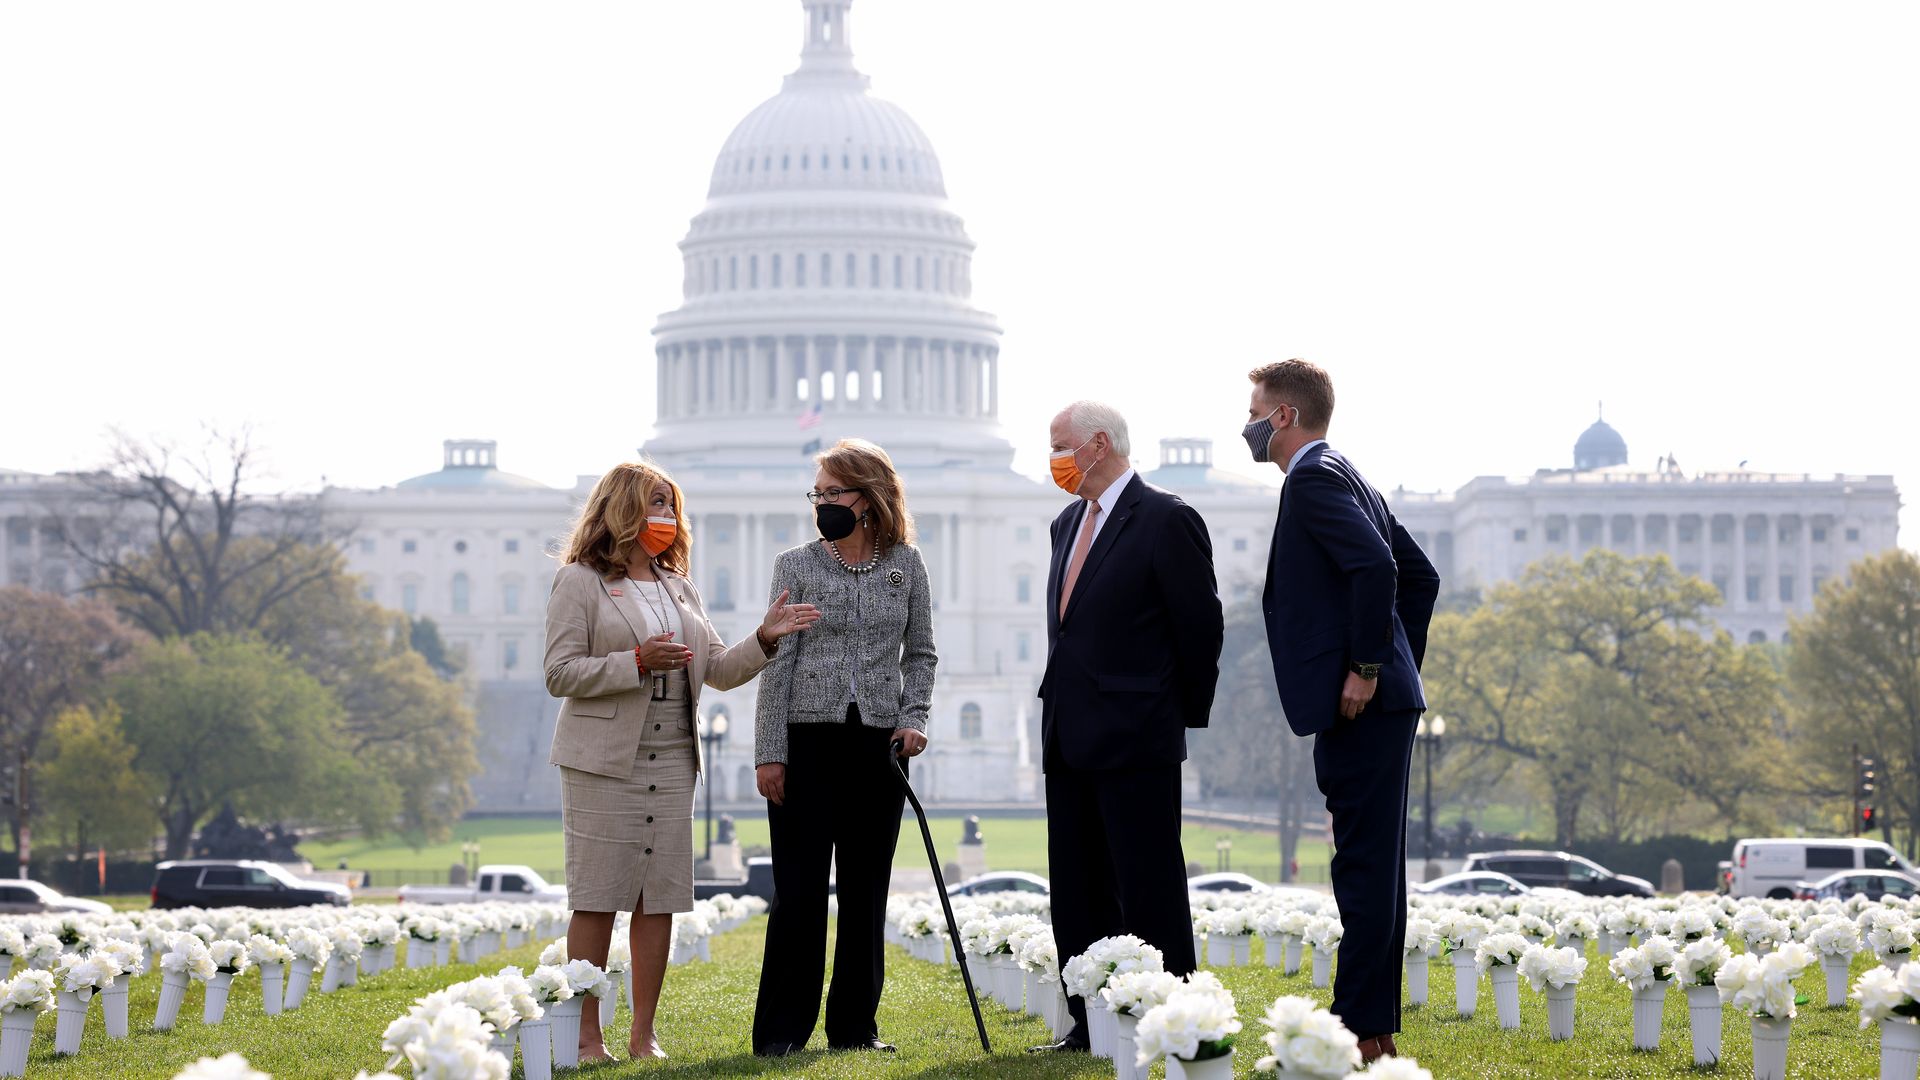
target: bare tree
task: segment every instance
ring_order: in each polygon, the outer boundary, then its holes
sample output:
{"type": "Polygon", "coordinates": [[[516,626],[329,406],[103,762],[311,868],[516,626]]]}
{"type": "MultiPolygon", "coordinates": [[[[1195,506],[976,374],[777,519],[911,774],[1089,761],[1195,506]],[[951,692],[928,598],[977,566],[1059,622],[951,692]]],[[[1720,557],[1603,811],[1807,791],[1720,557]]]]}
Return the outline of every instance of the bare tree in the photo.
{"type": "Polygon", "coordinates": [[[86,490],[72,505],[53,512],[65,544],[91,575],[85,591],[111,601],[135,624],[161,638],[205,632],[224,634],[255,630],[276,606],[339,571],[334,553],[352,530],[326,517],[317,498],[287,493],[260,494],[250,490],[261,478],[257,450],[244,430],[234,435],[211,431],[205,444],[188,454],[166,444],[146,444],[119,435],[107,469],[75,478],[86,490]]]}

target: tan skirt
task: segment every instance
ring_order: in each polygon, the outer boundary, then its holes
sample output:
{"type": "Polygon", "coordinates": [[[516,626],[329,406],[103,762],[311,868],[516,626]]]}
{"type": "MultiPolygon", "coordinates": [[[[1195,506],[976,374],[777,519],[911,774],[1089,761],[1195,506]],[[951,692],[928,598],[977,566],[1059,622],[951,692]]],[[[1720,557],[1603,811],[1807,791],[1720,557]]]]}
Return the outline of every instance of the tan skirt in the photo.
{"type": "Polygon", "coordinates": [[[581,912],[639,911],[647,915],[692,911],[693,901],[692,807],[695,782],[695,734],[683,671],[670,673],[667,700],[651,700],[630,777],[625,780],[561,766],[566,883],[570,907],[581,912]]]}

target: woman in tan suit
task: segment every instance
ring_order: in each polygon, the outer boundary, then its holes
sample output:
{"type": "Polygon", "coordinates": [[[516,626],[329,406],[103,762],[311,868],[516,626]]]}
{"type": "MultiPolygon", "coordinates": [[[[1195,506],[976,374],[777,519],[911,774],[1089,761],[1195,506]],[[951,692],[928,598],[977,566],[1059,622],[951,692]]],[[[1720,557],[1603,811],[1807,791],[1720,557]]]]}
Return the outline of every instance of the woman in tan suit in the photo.
{"type": "MultiPolygon", "coordinates": [[[[688,576],[690,548],[682,492],[665,473],[648,464],[618,464],[598,481],[576,522],[548,603],[545,667],[548,692],[565,700],[559,713],[549,761],[561,769],[567,889],[572,915],[567,937],[568,957],[605,965],[617,911],[629,911],[634,995],[630,1051],[634,1057],[663,1057],[652,1026],[670,947],[672,914],[693,909],[692,800],[695,781],[703,768],[693,720],[701,686],[727,690],[752,679],[774,654],[778,638],[806,629],[819,617],[816,608],[778,597],[752,639],[729,647],[716,633],[688,576]]],[[[582,1060],[608,1060],[595,1008],[582,1012],[579,1043],[582,1060]]]]}

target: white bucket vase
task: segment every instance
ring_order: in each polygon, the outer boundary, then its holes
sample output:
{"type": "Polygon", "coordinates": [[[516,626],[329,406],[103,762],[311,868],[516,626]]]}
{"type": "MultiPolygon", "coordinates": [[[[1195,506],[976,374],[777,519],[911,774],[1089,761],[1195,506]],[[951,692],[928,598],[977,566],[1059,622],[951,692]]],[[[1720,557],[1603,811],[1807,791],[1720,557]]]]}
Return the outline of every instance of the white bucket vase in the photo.
{"type": "Polygon", "coordinates": [[[1331,973],[1334,954],[1316,947],[1312,952],[1312,986],[1316,988],[1325,988],[1331,986],[1331,973]]]}
{"type": "Polygon", "coordinates": [[[1850,967],[1850,956],[1827,955],[1820,958],[1827,989],[1827,1006],[1833,1008],[1845,1006],[1848,1000],[1848,975],[1850,967]]]}
{"type": "Polygon", "coordinates": [[[1544,992],[1548,1007],[1548,1023],[1550,1040],[1565,1041],[1573,1038],[1575,1023],[1575,1005],[1577,988],[1577,984],[1563,987],[1548,985],[1544,992]]]}
{"type": "Polygon", "coordinates": [[[1207,950],[1206,954],[1208,966],[1216,968],[1229,968],[1237,966],[1237,949],[1231,936],[1219,934],[1208,934],[1207,939],[1207,950]]]}
{"type": "Polygon", "coordinates": [[[341,958],[336,955],[336,959],[340,960],[341,971],[340,972],[339,987],[352,987],[357,985],[359,974],[360,957],[351,957],[341,958]]]}
{"type": "Polygon", "coordinates": [[[1235,960],[1235,966],[1248,967],[1253,965],[1252,954],[1252,936],[1244,934],[1233,936],[1235,960]]]}
{"type": "Polygon", "coordinates": [[[548,1010],[547,1014],[552,1020],[551,1032],[552,1040],[552,1066],[559,1068],[576,1068],[579,1063],[579,1035],[583,997],[576,996],[565,1001],[555,1003],[548,1010]]]}
{"type": "Polygon", "coordinates": [[[292,961],[282,1007],[289,1011],[299,1008],[303,1002],[311,983],[315,963],[311,959],[302,957],[292,961]]]}
{"type": "Polygon", "coordinates": [[[1270,968],[1283,968],[1285,955],[1285,942],[1279,935],[1263,937],[1263,953],[1265,965],[1270,968]]]}
{"type": "Polygon", "coordinates": [[[502,1055],[508,1063],[510,1068],[515,1056],[514,1051],[517,1038],[518,1025],[508,1028],[505,1032],[496,1034],[490,1041],[490,1049],[502,1055]]]}
{"type": "Polygon", "coordinates": [[[495,945],[494,952],[502,952],[507,950],[511,947],[508,938],[508,931],[502,930],[494,937],[490,939],[495,945]]]}
{"type": "Polygon", "coordinates": [[[16,959],[12,954],[0,954],[0,981],[10,978],[16,959]]]}
{"type": "Polygon", "coordinates": [[[1175,1057],[1167,1057],[1167,1080],[1233,1080],[1233,1056],[1230,1051],[1227,1055],[1202,1061],[1189,1061],[1175,1057]]]}
{"type": "Polygon", "coordinates": [[[1298,935],[1282,935],[1285,942],[1285,957],[1283,969],[1283,974],[1288,975],[1297,974],[1301,966],[1304,947],[1304,939],[1298,935]]]}
{"type": "Polygon", "coordinates": [[[1045,1002],[1043,995],[1044,986],[1038,971],[1022,969],[1024,1012],[1029,1016],[1039,1017],[1044,1014],[1045,1002]]]}
{"type": "Polygon", "coordinates": [[[1879,1080],[1915,1080],[1917,1071],[1920,1071],[1920,1023],[1902,1018],[1889,1018],[1881,1021],[1880,1067],[1879,1080]]]}
{"type": "Polygon", "coordinates": [[[1693,1051],[1693,1064],[1701,1066],[1716,1065],[1722,1057],[1723,1003],[1716,986],[1686,986],[1693,1051]]]}
{"type": "Polygon", "coordinates": [[[24,1075],[35,1024],[39,1015],[37,1010],[29,1009],[14,1009],[0,1017],[0,1077],[19,1077],[24,1075]]]}
{"type": "Polygon", "coordinates": [[[1517,967],[1507,964],[1500,964],[1489,967],[1488,976],[1492,985],[1499,1029],[1516,1031],[1520,1026],[1520,1008],[1517,967]]]}
{"type": "Polygon", "coordinates": [[[536,1020],[522,1020],[518,1026],[522,1069],[524,1080],[551,1080],[553,1060],[552,1020],[549,1013],[536,1020]]]}
{"type": "Polygon", "coordinates": [[[1051,1035],[1057,1040],[1064,1037],[1071,1028],[1073,1023],[1063,984],[1057,980],[1048,985],[1047,1020],[1051,1035]]]}
{"type": "Polygon", "coordinates": [[[1609,958],[1618,952],[1621,947],[1621,936],[1609,932],[1602,932],[1597,939],[1598,955],[1602,958],[1609,958]]]}
{"type": "Polygon", "coordinates": [[[631,965],[623,971],[621,980],[626,1000],[631,1011],[634,1002],[633,985],[633,971],[631,965]]]}
{"type": "Polygon", "coordinates": [[[60,991],[55,994],[57,1021],[55,1043],[55,1053],[61,1055],[74,1055],[79,1053],[87,1014],[93,993],[89,988],[76,992],[60,991]]]}
{"type": "Polygon", "coordinates": [[[258,965],[262,986],[263,1014],[270,1016],[280,1015],[283,1010],[284,1003],[285,965],[275,962],[263,962],[258,965]]]}
{"type": "Polygon", "coordinates": [[[1191,934],[1194,951],[1195,962],[1199,965],[1205,965],[1207,958],[1205,950],[1205,936],[1196,930],[1191,934]]]}
{"type": "Polygon", "coordinates": [[[100,995],[107,1037],[117,1040],[128,1037],[128,995],[130,976],[123,973],[101,990],[100,995]]]}
{"type": "Polygon", "coordinates": [[[711,934],[700,938],[696,948],[699,960],[703,963],[711,963],[711,934]]]}
{"type": "Polygon", "coordinates": [[[449,938],[443,935],[433,943],[434,959],[435,966],[447,966],[450,960],[452,943],[449,938]]]}
{"type": "Polygon", "coordinates": [[[1100,1002],[1089,1000],[1085,1005],[1091,1053],[1095,1058],[1109,1060],[1114,1059],[1117,1028],[1113,1013],[1100,1002]]]}
{"type": "Polygon", "coordinates": [[[1016,960],[1010,955],[1003,955],[1003,984],[1006,993],[1005,1002],[1008,1009],[1018,1012],[1024,1012],[1026,1008],[1026,984],[1025,973],[1016,960]]]}
{"type": "Polygon", "coordinates": [[[1667,981],[1656,981],[1653,985],[1645,989],[1632,990],[1633,1014],[1633,1047],[1637,1050],[1658,1050],[1664,1004],[1669,988],[1667,981]]]}
{"type": "Polygon", "coordinates": [[[1766,1018],[1755,1016],[1752,1022],[1753,1080],[1785,1080],[1791,1018],[1766,1018]]]}
{"type": "Polygon", "coordinates": [[[1458,949],[1449,955],[1454,969],[1456,997],[1456,1013],[1463,1018],[1471,1018],[1477,1009],[1478,977],[1472,953],[1464,949],[1458,949]]]}
{"type": "Polygon", "coordinates": [[[409,937],[406,959],[406,967],[411,970],[432,965],[435,946],[434,942],[409,937]]]}
{"type": "Polygon", "coordinates": [[[154,1029],[161,1031],[171,1030],[176,1020],[186,993],[189,976],[184,972],[163,972],[160,992],[155,1014],[154,1029]]]}
{"type": "Polygon", "coordinates": [[[203,1023],[210,1026],[219,1024],[223,1021],[233,980],[235,974],[227,972],[218,972],[206,983],[203,1010],[203,1023]]]}
{"type": "Polygon", "coordinates": [[[597,1004],[600,1023],[603,1029],[611,1028],[614,1022],[618,1001],[618,984],[609,980],[609,990],[607,996],[595,998],[597,1004]]]}
{"type": "Polygon", "coordinates": [[[330,956],[323,972],[318,990],[322,994],[332,993],[344,985],[344,978],[348,963],[337,954],[330,956]]]}
{"type": "Polygon", "coordinates": [[[382,973],[395,967],[397,962],[398,942],[383,944],[378,951],[378,963],[377,972],[382,973]]]}
{"type": "Polygon", "coordinates": [[[1416,949],[1404,953],[1404,980],[1407,990],[1409,1004],[1413,1006],[1423,1006],[1427,1003],[1429,995],[1429,958],[1423,950],[1416,949]]]}
{"type": "Polygon", "coordinates": [[[693,959],[694,953],[693,946],[677,943],[671,946],[669,957],[669,965],[686,965],[693,959]]]}
{"type": "Polygon", "coordinates": [[[1135,1038],[1137,1030],[1138,1018],[1126,1013],[1116,1013],[1115,1018],[1116,1028],[1114,1061],[1117,1080],[1144,1080],[1147,1071],[1140,1068],[1135,1064],[1137,1050],[1135,1038]]]}

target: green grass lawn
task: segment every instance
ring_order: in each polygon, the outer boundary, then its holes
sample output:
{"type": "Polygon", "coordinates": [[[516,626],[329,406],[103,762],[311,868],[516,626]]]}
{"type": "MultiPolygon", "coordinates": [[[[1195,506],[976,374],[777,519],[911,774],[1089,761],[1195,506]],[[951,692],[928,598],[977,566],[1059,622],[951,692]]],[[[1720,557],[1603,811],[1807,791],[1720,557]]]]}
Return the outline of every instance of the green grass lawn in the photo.
{"type": "MultiPolygon", "coordinates": [[[[524,864],[539,870],[557,870],[564,864],[563,843],[558,818],[475,817],[460,822],[451,840],[416,851],[393,837],[371,842],[358,839],[303,844],[299,851],[318,868],[333,869],[343,857],[354,870],[419,870],[437,875],[431,880],[443,880],[448,867],[461,861],[460,842],[477,839],[482,863],[524,864]]],[[[1216,866],[1216,843],[1224,837],[1233,843],[1231,866],[1251,870],[1267,880],[1277,879],[1278,844],[1274,835],[1190,824],[1182,831],[1186,858],[1211,870],[1216,866]]],[[[990,868],[1047,873],[1045,820],[1037,818],[987,818],[981,824],[990,868]]],[[[926,861],[915,818],[905,817],[894,863],[902,867],[925,867],[926,861]]],[[[930,826],[943,861],[952,861],[964,826],[959,816],[930,817],[930,826]]],[[[1322,881],[1328,858],[1325,842],[1303,840],[1297,858],[1309,881],[1316,869],[1322,881]]],[[[736,826],[743,847],[768,844],[766,819],[740,819],[736,826]]],[[[695,852],[704,851],[704,823],[697,818],[694,825],[695,852]]]]}
{"type": "MultiPolygon", "coordinates": [[[[789,1059],[763,1060],[750,1055],[749,1030],[764,935],[764,918],[713,941],[714,964],[670,968],[659,1030],[672,1060],[657,1064],[617,1063],[579,1071],[582,1077],[865,1077],[1088,1078],[1113,1075],[1111,1068],[1082,1056],[1031,1058],[1023,1050],[1048,1036],[1041,1021],[985,1007],[994,1054],[981,1053],[956,969],[923,964],[890,949],[887,986],[880,1013],[881,1035],[901,1047],[898,1055],[829,1054],[815,1050],[789,1059]]],[[[28,1076],[166,1078],[199,1056],[236,1050],[279,1078],[343,1078],[384,1065],[378,1045],[383,1028],[422,992],[511,963],[532,966],[538,944],[493,957],[484,966],[392,971],[330,995],[311,994],[304,1008],[272,1020],[261,1015],[258,977],[250,973],[234,988],[227,1023],[210,1029],[199,1022],[203,991],[192,988],[172,1033],[150,1031],[159,978],[149,975],[137,981],[130,999],[133,1036],[121,1047],[105,1040],[99,1006],[92,1009],[81,1055],[63,1060],[52,1055],[53,1015],[39,1020],[28,1076]]],[[[1489,988],[1483,981],[1477,1015],[1465,1021],[1454,1017],[1451,968],[1432,966],[1430,1006],[1406,1011],[1400,1046],[1441,1078],[1676,1077],[1749,1073],[1749,1023],[1731,1010],[1726,1017],[1723,1066],[1710,1071],[1692,1068],[1685,997],[1676,991],[1667,1000],[1661,1049],[1646,1053],[1631,1051],[1631,1000],[1593,955],[1581,993],[1574,1041],[1559,1044],[1547,1040],[1544,1000],[1522,988],[1522,1030],[1499,1031],[1489,988]]],[[[1790,1040],[1789,1075],[1812,1079],[1872,1077],[1877,1071],[1878,1034],[1858,1031],[1856,1011],[1803,1006],[1790,1040]]],[[[1329,991],[1311,989],[1306,973],[1289,978],[1260,967],[1220,972],[1237,997],[1244,1023],[1235,1075],[1247,1077],[1261,1052],[1258,1018],[1276,995],[1295,992],[1327,1003],[1329,991]]],[[[1799,984],[1816,1002],[1824,1000],[1823,978],[1816,968],[1799,984]]],[[[624,1032],[630,1020],[623,1003],[614,1031],[624,1032]]]]}

